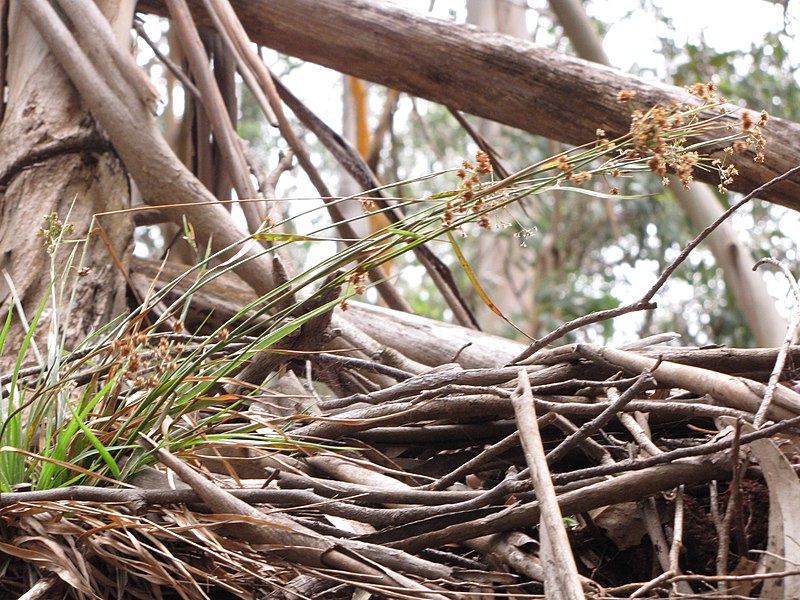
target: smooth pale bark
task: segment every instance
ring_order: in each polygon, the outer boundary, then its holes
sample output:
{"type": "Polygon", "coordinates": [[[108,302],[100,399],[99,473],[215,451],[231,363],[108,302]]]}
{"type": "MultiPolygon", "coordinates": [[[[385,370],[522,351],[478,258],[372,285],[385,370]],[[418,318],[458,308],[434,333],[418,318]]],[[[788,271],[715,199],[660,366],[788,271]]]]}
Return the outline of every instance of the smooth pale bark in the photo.
{"type": "MultiPolygon", "coordinates": [[[[12,286],[28,320],[33,318],[50,282],[50,256],[36,230],[47,227],[43,217],[54,212],[74,226],[74,232],[63,237],[68,240],[88,237],[94,214],[126,208],[130,205],[130,193],[127,175],[108,141],[97,127],[61,68],[29,21],[22,16],[20,2],[12,2],[8,20],[9,44],[7,80],[8,100],[0,131],[0,241],[0,270],[12,280],[11,285],[0,275],[0,316],[3,320],[13,301],[11,291],[12,286]]],[[[86,256],[84,276],[78,278],[78,262],[64,275],[64,288],[56,287],[53,292],[60,300],[48,304],[37,331],[37,339],[43,343],[54,316],[52,304],[59,306],[59,321],[64,319],[73,283],[76,287],[70,322],[60,324],[68,346],[77,342],[125,308],[125,283],[133,226],[130,215],[118,214],[100,217],[97,222],[107,234],[110,248],[99,234],[91,238],[86,256]]],[[[100,8],[116,27],[115,34],[127,40],[135,2],[108,0],[100,3],[100,8]]],[[[15,319],[0,366],[4,372],[14,361],[24,332],[19,319],[15,319]]],[[[64,269],[66,258],[74,247],[64,243],[56,256],[56,274],[64,269]]]]}
{"type": "MultiPolygon", "coordinates": [[[[526,41],[418,15],[385,3],[363,0],[231,0],[253,41],[285,53],[468,112],[566,143],[581,144],[594,140],[598,126],[615,135],[627,132],[629,125],[629,109],[615,101],[618,90],[627,89],[637,91],[636,105],[644,107],[688,98],[681,88],[649,83],[625,73],[553,52],[526,41]]],[[[765,164],[755,163],[751,152],[733,158],[740,175],[730,189],[745,192],[800,163],[800,125],[772,118],[763,130],[768,141],[765,164]]],[[[800,209],[800,176],[796,176],[765,191],[763,199],[800,209]]],[[[139,9],[164,14],[164,4],[159,0],[140,0],[139,9]]],[[[190,0],[198,23],[209,23],[197,0],[190,0]]],[[[698,179],[719,183],[713,174],[697,172],[698,179]]]]}
{"type": "MultiPolygon", "coordinates": [[[[731,222],[727,221],[708,237],[708,243],[718,266],[722,268],[726,283],[749,326],[758,346],[778,346],[783,341],[788,323],[777,311],[775,300],[768,294],[762,275],[753,271],[752,266],[755,262],[748,247],[741,241],[731,222]]],[[[598,33],[579,0],[550,0],[550,4],[567,36],[582,58],[606,65],[610,65],[598,33]]],[[[672,182],[672,192],[687,214],[694,230],[701,231],[722,215],[724,210],[711,187],[696,183],[687,191],[674,176],[672,182]]]]}

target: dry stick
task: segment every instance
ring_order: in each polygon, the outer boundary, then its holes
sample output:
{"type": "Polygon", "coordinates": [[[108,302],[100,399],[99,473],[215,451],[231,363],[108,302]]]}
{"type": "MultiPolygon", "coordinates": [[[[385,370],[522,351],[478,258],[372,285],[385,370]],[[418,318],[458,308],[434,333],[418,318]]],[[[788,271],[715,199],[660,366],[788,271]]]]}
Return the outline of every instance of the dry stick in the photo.
{"type": "Polygon", "coordinates": [[[186,91],[199,100],[201,96],[200,91],[182,69],[173,61],[168,56],[162,52],[157,43],[149,37],[142,22],[135,18],[133,26],[138,36],[142,38],[154,54],[181,83],[184,87],[186,91]]]}
{"type": "Polygon", "coordinates": [[[55,597],[56,593],[61,597],[64,581],[58,575],[51,575],[38,580],[30,589],[18,598],[18,600],[47,600],[55,597]]]}
{"type": "MultiPolygon", "coordinates": [[[[222,158],[227,164],[228,170],[233,180],[234,187],[240,199],[256,198],[257,194],[249,174],[249,169],[237,133],[232,124],[220,90],[210,71],[209,60],[190,12],[185,0],[166,0],[172,20],[176,27],[191,69],[201,93],[202,104],[211,124],[216,141],[220,145],[222,158]]],[[[251,232],[257,231],[263,220],[262,210],[253,203],[244,203],[242,207],[251,232]]]]}
{"type": "MultiPolygon", "coordinates": [[[[635,353],[622,351],[607,347],[582,344],[578,349],[586,356],[612,365],[615,369],[630,373],[638,373],[647,368],[651,369],[654,377],[660,386],[683,389],[699,395],[708,394],[729,406],[739,409],[756,413],[762,401],[766,387],[764,384],[749,379],[721,374],[711,370],[665,361],[660,362],[657,371],[654,367],[660,359],[647,357],[635,353]]],[[[800,413],[800,394],[784,386],[779,386],[775,391],[775,402],[769,410],[770,416],[776,420],[794,417],[800,413]]]]}
{"type": "Polygon", "coordinates": [[[367,154],[364,158],[366,164],[372,172],[376,172],[380,158],[381,151],[383,147],[386,136],[393,124],[394,117],[397,107],[400,93],[393,89],[387,89],[387,93],[382,111],[377,124],[371,135],[369,148],[367,154]]]}
{"type": "MultiPolygon", "coordinates": [[[[299,163],[320,195],[342,238],[353,239],[359,238],[352,226],[348,223],[336,204],[330,200],[332,194],[314,165],[305,146],[295,132],[284,111],[274,83],[272,74],[249,44],[249,39],[236,14],[227,1],[214,0],[213,4],[207,0],[206,6],[219,22],[221,34],[226,33],[222,38],[232,45],[232,49],[252,72],[258,87],[266,96],[268,103],[274,114],[279,130],[296,156],[299,163]]],[[[407,312],[412,312],[408,304],[389,281],[382,267],[377,266],[370,270],[370,278],[374,282],[379,293],[390,308],[407,312]]]]}
{"type": "MultiPolygon", "coordinates": [[[[682,541],[684,530],[684,486],[680,485],[677,490],[675,500],[675,512],[673,528],[673,537],[669,555],[670,561],[670,572],[675,576],[681,574],[679,565],[680,555],[683,545],[682,541]]],[[[685,582],[683,586],[674,584],[678,591],[684,594],[691,594],[693,590],[685,582]]]]}
{"type": "MultiPolygon", "coordinates": [[[[0,89],[5,90],[6,84],[6,80],[7,62],[5,58],[7,54],[9,33],[8,28],[8,17],[10,0],[0,0],[0,57],[4,57],[0,62],[0,89]]],[[[3,122],[6,106],[5,97],[0,103],[0,122],[3,122]]]]}
{"type": "MultiPolygon", "coordinates": [[[[142,22],[135,20],[133,25],[138,34],[149,46],[156,56],[181,83],[187,92],[201,102],[202,96],[199,90],[183,70],[161,51],[157,44],[147,35],[142,22]]],[[[292,169],[293,152],[288,151],[282,156],[276,169],[264,180],[259,176],[258,169],[253,160],[248,154],[247,150],[243,148],[244,156],[250,170],[256,177],[265,198],[274,198],[278,178],[283,172],[292,169]]],[[[258,98],[257,90],[251,87],[254,94],[258,98]]],[[[270,114],[271,110],[267,104],[270,114]]]]}
{"type": "Polygon", "coordinates": [[[541,557],[545,573],[545,591],[549,598],[581,600],[584,596],[573,554],[569,544],[557,499],[551,479],[537,422],[528,375],[525,369],[521,367],[518,378],[518,386],[512,398],[524,455],[530,471],[536,496],[541,507],[539,521],[541,549],[541,557]]]}
{"type": "MultiPolygon", "coordinates": [[[[637,444],[646,452],[652,456],[662,453],[662,450],[655,445],[642,426],[638,423],[636,419],[632,414],[625,412],[621,412],[616,415],[620,422],[631,434],[637,444]]],[[[609,393],[609,397],[613,397],[614,392],[610,388],[609,393]]]]}
{"type": "Polygon", "coordinates": [[[654,497],[648,497],[639,504],[642,512],[645,525],[653,550],[655,557],[662,571],[661,575],[640,587],[638,591],[647,591],[673,575],[670,571],[670,559],[666,537],[662,525],[654,497]]]}
{"type": "MultiPolygon", "coordinates": [[[[681,480],[673,480],[665,485],[657,473],[674,468],[680,473],[684,483],[720,479],[724,470],[714,454],[729,449],[732,443],[732,439],[723,439],[689,448],[682,448],[645,459],[621,461],[613,465],[604,465],[553,476],[553,481],[557,484],[624,472],[620,477],[561,494],[558,501],[565,503],[565,510],[572,514],[612,503],[627,501],[641,496],[641,486],[644,485],[649,493],[675,487],[681,480]],[[705,456],[713,458],[702,463],[702,474],[692,465],[676,461],[680,458],[705,456]],[[637,491],[626,494],[619,493],[626,481],[639,487],[637,491]],[[589,501],[593,494],[603,497],[595,503],[589,501]],[[711,476],[702,479],[707,472],[711,476]]],[[[485,535],[521,526],[539,514],[539,507],[535,503],[504,509],[490,516],[478,518],[477,523],[470,514],[458,522],[450,521],[443,526],[436,520],[431,521],[426,530],[414,534],[391,544],[412,551],[467,539],[477,534],[485,535]]],[[[800,416],[742,436],[740,442],[746,444],[758,439],[766,438],[800,424],[800,416]]],[[[506,481],[483,494],[498,494],[501,498],[511,487],[506,481]]]]}
{"type": "MultiPolygon", "coordinates": [[[[680,485],[677,490],[675,500],[675,512],[673,528],[673,537],[669,555],[670,563],[670,572],[675,576],[681,574],[679,562],[680,558],[680,554],[683,547],[682,541],[684,530],[684,486],[680,485]]],[[[684,581],[683,585],[677,584],[673,584],[676,589],[675,591],[684,594],[691,594],[693,590],[684,581]]]]}
{"type": "Polygon", "coordinates": [[[316,359],[322,364],[330,363],[339,364],[345,367],[357,368],[382,374],[392,378],[399,382],[407,380],[413,377],[413,374],[407,371],[372,361],[358,358],[323,352],[316,354],[316,359]]]}
{"type": "MultiPolygon", "coordinates": [[[[648,532],[655,551],[665,573],[653,581],[654,585],[647,584],[639,589],[642,593],[655,587],[655,582],[661,582],[678,573],[678,562],[680,546],[679,538],[674,534],[671,550],[668,555],[664,556],[666,549],[666,539],[661,525],[655,500],[651,497],[646,500],[642,508],[648,532]]],[[[664,453],[652,441],[649,436],[631,414],[620,414],[620,420],[631,432],[638,443],[653,456],[664,453]]],[[[680,505],[680,511],[676,500],[675,524],[674,531],[682,533],[683,509],[683,486],[680,485],[678,498],[680,505]],[[680,512],[680,527],[677,519],[680,512]]],[[[692,589],[684,582],[683,585],[678,585],[681,594],[692,594],[692,589]]],[[[609,390],[609,395],[617,392],[614,390],[609,390]]]]}
{"type": "Polygon", "coordinates": [[[518,356],[508,364],[530,364],[535,362],[534,354],[550,343],[572,331],[590,324],[613,318],[636,311],[656,308],[656,304],[651,302],[656,293],[661,289],[671,275],[686,259],[690,253],[732,214],[751,200],[774,185],[800,172],[800,164],[756,188],[727,210],[718,218],[687,244],[680,254],[662,273],[650,289],[637,301],[631,304],[616,308],[592,313],[565,323],[547,335],[531,344],[518,356]]]}
{"type": "Polygon", "coordinates": [[[635,397],[648,388],[654,387],[656,383],[649,369],[642,372],[637,378],[636,382],[615,400],[598,416],[580,427],[576,432],[565,439],[555,448],[547,454],[547,464],[552,465],[562,458],[582,441],[599,431],[604,426],[635,397]]]}
{"type": "MultiPolygon", "coordinates": [[[[631,472],[559,495],[558,501],[562,514],[575,514],[601,507],[639,499],[644,496],[671,489],[680,484],[704,483],[712,479],[726,478],[729,467],[727,459],[719,454],[703,459],[662,464],[642,472],[631,472]]],[[[410,552],[417,552],[423,548],[458,542],[479,535],[485,535],[528,526],[539,517],[541,511],[538,502],[530,502],[505,508],[486,516],[479,515],[475,518],[470,515],[467,522],[450,519],[442,524],[436,520],[429,523],[424,531],[417,531],[401,540],[389,542],[390,546],[402,548],[410,552]]]]}
{"type": "Polygon", "coordinates": [[[789,570],[776,572],[740,575],[717,576],[699,575],[691,575],[687,574],[674,577],[672,581],[697,581],[702,582],[707,581],[711,582],[716,581],[728,581],[732,582],[745,581],[752,581],[756,582],[771,579],[783,578],[800,575],[800,570],[789,570]]]}
{"type": "Polygon", "coordinates": [[[88,3],[77,0],[58,0],[59,6],[69,18],[73,27],[84,46],[90,49],[94,61],[108,69],[116,69],[123,77],[105,80],[117,95],[129,94],[133,90],[147,107],[155,113],[155,105],[160,95],[142,69],[137,66],[123,46],[116,38],[111,28],[100,25],[109,21],[94,2],[88,3]]]}
{"type": "MultiPolygon", "coordinates": [[[[354,494],[332,500],[306,489],[301,490],[287,489],[229,489],[228,493],[248,504],[265,504],[291,509],[321,509],[327,514],[377,526],[385,526],[393,522],[393,511],[353,504],[349,501],[367,502],[371,501],[385,503],[399,497],[388,492],[354,494]]],[[[200,495],[191,488],[161,488],[145,489],[139,488],[127,489],[86,486],[75,486],[68,488],[7,493],[0,494],[0,509],[22,503],[70,501],[100,503],[127,503],[133,511],[143,510],[155,505],[188,504],[203,503],[200,495]]]]}
{"type": "MultiPolygon", "coordinates": [[[[253,92],[268,120],[276,123],[281,133],[298,159],[299,163],[321,196],[332,218],[336,222],[342,238],[355,239],[356,235],[336,206],[330,202],[331,193],[311,161],[308,153],[283,112],[281,103],[276,93],[271,74],[258,55],[251,47],[249,39],[237,16],[227,1],[206,0],[205,5],[225,43],[234,54],[244,79],[253,92]]],[[[390,308],[411,312],[410,307],[391,284],[380,266],[376,266],[370,273],[370,278],[374,281],[381,296],[390,308]]]]}
{"type": "MultiPolygon", "coordinates": [[[[692,581],[705,583],[718,582],[758,582],[773,579],[782,579],[788,577],[800,575],[800,570],[789,570],[785,571],[744,575],[734,575],[718,576],[706,575],[684,574],[676,576],[664,583],[671,583],[677,581],[684,581],[688,582],[692,581]]],[[[641,583],[632,583],[610,588],[603,589],[607,598],[615,598],[632,590],[640,587],[641,583]]],[[[694,594],[691,598],[720,598],[743,599],[749,600],[750,597],[722,595],[710,595],[705,596],[694,594]]]]}
{"type": "MultiPolygon", "coordinates": [[[[734,442],[730,439],[725,438],[690,447],[681,448],[648,458],[635,460],[631,459],[617,462],[613,465],[592,467],[567,473],[553,475],[555,484],[561,485],[593,477],[643,469],[681,459],[708,455],[731,448],[734,442]]],[[[800,415],[763,428],[755,432],[743,435],[740,439],[740,444],[744,445],[756,440],[766,438],[791,428],[800,424],[800,415]]]]}
{"type": "Polygon", "coordinates": [[[380,548],[369,547],[372,560],[363,558],[356,552],[338,545],[343,542],[318,534],[284,515],[274,512],[268,514],[250,506],[217,486],[146,436],[141,434],[141,443],[147,449],[153,451],[161,462],[172,470],[186,483],[191,486],[211,509],[218,513],[242,516],[239,521],[234,520],[226,526],[226,530],[234,537],[269,548],[284,559],[306,565],[340,570],[355,576],[366,577],[365,581],[355,579],[350,583],[358,587],[373,588],[383,587],[383,593],[391,596],[394,589],[413,591],[422,597],[443,600],[445,597],[400,574],[383,565],[379,566],[373,560],[386,559],[391,553],[379,554],[380,548]]]}
{"type": "Polygon", "coordinates": [[[738,419],[734,422],[733,442],[730,453],[733,466],[731,485],[731,493],[729,501],[733,504],[733,530],[735,537],[737,553],[741,556],[748,554],[747,534],[742,503],[742,480],[749,462],[749,451],[740,457],[741,431],[743,424],[742,420],[738,419]]]}
{"type": "MultiPolygon", "coordinates": [[[[581,442],[580,447],[584,454],[591,460],[601,464],[612,464],[615,462],[609,451],[603,446],[591,438],[586,438],[581,442]]],[[[571,435],[578,431],[578,426],[564,416],[557,414],[554,413],[553,425],[566,435],[571,435]]],[[[534,402],[535,407],[538,408],[537,402],[534,402]]],[[[547,415],[552,414],[548,412],[547,415]]]]}
{"type": "Polygon", "coordinates": [[[259,178],[259,185],[266,199],[272,199],[277,196],[276,189],[279,180],[282,174],[291,170],[294,168],[294,154],[291,150],[287,150],[280,158],[278,164],[273,171],[268,174],[263,180],[259,178]]]}
{"type": "MultiPolygon", "coordinates": [[[[656,413],[680,415],[686,418],[698,417],[713,418],[724,416],[730,416],[736,418],[741,418],[747,421],[752,420],[752,414],[747,412],[729,408],[695,403],[669,402],[659,402],[646,400],[630,402],[625,408],[625,415],[629,412],[656,413]]],[[[567,414],[577,416],[592,417],[597,415],[611,405],[607,402],[603,403],[588,404],[584,402],[556,402],[543,400],[535,397],[535,403],[537,410],[550,411],[560,414],[567,414]]]]}
{"type": "MultiPolygon", "coordinates": [[[[735,527],[737,542],[737,549],[741,552],[746,552],[746,546],[745,531],[742,517],[741,494],[742,464],[743,458],[740,454],[741,426],[741,420],[736,419],[733,430],[733,437],[731,449],[732,475],[729,485],[729,497],[725,513],[720,522],[717,530],[718,538],[718,545],[716,561],[716,567],[717,575],[728,575],[728,562],[731,526],[736,518],[735,527]]],[[[726,581],[722,579],[719,583],[719,593],[726,593],[726,581]]]]}
{"type": "Polygon", "coordinates": [[[503,166],[498,158],[499,154],[491,145],[486,138],[475,129],[458,110],[448,106],[448,110],[470,137],[479,147],[480,149],[488,155],[494,171],[500,179],[505,179],[510,176],[509,171],[503,166]]]}
{"type": "Polygon", "coordinates": [[[779,268],[790,284],[794,298],[794,308],[791,319],[787,329],[786,335],[770,377],[763,399],[753,422],[754,427],[759,428],[764,424],[786,361],[788,352],[800,324],[800,289],[795,278],[787,267],[783,263],[773,258],[769,257],[759,260],[753,267],[754,272],[760,266],[767,263],[773,264],[779,268]]]}
{"type": "MultiPolygon", "coordinates": [[[[636,354],[692,366],[711,368],[721,373],[740,375],[747,373],[750,378],[767,380],[779,352],[779,348],[728,348],[665,347],[637,349],[622,346],[619,350],[632,351],[636,354]]],[[[583,344],[575,343],[541,351],[537,356],[536,364],[550,366],[562,363],[574,363],[586,358],[577,352],[583,344]]],[[[800,364],[800,346],[791,346],[789,360],[800,364]]]]}
{"type": "MultiPolygon", "coordinates": [[[[334,458],[332,462],[326,461],[328,465],[317,463],[313,465],[336,476],[339,480],[343,478],[352,482],[367,483],[371,485],[401,493],[408,489],[407,485],[399,482],[395,479],[373,472],[369,467],[344,463],[340,459],[334,458]]],[[[512,547],[507,536],[494,536],[465,541],[465,545],[486,554],[490,554],[510,565],[518,567],[532,557],[520,556],[521,551],[512,547]]],[[[432,510],[422,511],[418,508],[402,508],[402,519],[397,519],[394,525],[401,525],[405,522],[428,517],[437,514],[432,510]]],[[[542,580],[541,567],[537,570],[529,567],[521,570],[522,574],[527,574],[536,580],[542,580]]],[[[328,459],[332,457],[322,457],[316,456],[309,460],[328,459]]],[[[353,540],[349,540],[347,545],[352,546],[358,543],[353,540]]],[[[588,580],[581,579],[582,586],[588,585],[588,580]]],[[[463,510],[467,507],[462,505],[458,510],[463,510]]],[[[538,421],[547,420],[546,416],[538,421]]],[[[384,511],[388,512],[400,512],[398,511],[384,511]]],[[[355,545],[356,550],[360,549],[355,545]]]]}
{"type": "Polygon", "coordinates": [[[242,28],[235,25],[237,21],[236,16],[232,20],[226,9],[230,6],[216,0],[204,0],[203,4],[213,23],[215,28],[222,38],[224,43],[234,55],[237,65],[237,69],[256,100],[270,125],[277,126],[277,119],[264,92],[258,83],[256,75],[251,65],[251,53],[256,54],[250,46],[248,37],[242,28]]]}
{"type": "MultiPolygon", "coordinates": [[[[668,570],[644,585],[631,595],[631,598],[635,598],[644,597],[650,590],[654,589],[671,580],[676,576],[680,575],[679,563],[680,553],[682,546],[684,511],[684,506],[683,497],[684,485],[678,486],[675,502],[675,511],[673,531],[673,538],[668,557],[668,570]]],[[[689,585],[685,582],[680,581],[673,584],[677,589],[674,591],[682,595],[686,594],[690,595],[694,592],[689,585]]]]}
{"type": "MultiPolygon", "coordinates": [[[[720,500],[718,488],[719,482],[713,479],[709,485],[710,514],[718,539],[718,544],[716,560],[715,564],[717,575],[724,575],[727,571],[727,555],[725,558],[725,567],[720,570],[720,559],[723,543],[721,532],[723,531],[723,519],[720,514],[719,505],[720,500]]],[[[718,589],[719,594],[724,594],[726,590],[724,586],[720,585],[718,589]]],[[[725,544],[729,544],[729,537],[726,536],[725,544]]]]}

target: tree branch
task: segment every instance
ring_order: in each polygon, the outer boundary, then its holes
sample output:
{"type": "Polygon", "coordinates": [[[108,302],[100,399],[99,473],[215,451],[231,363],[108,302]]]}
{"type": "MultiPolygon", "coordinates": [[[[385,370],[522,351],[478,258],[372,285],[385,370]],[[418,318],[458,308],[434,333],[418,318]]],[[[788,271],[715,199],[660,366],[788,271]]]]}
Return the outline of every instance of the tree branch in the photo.
{"type": "MultiPolygon", "coordinates": [[[[566,143],[581,144],[594,140],[598,126],[613,136],[628,132],[630,109],[616,102],[616,93],[623,88],[637,92],[635,106],[648,108],[654,104],[687,99],[687,93],[680,88],[649,83],[622,72],[559,54],[526,41],[418,15],[390,5],[367,0],[330,0],[322,4],[314,0],[231,0],[234,7],[252,40],[293,56],[449,106],[460,110],[566,143]]],[[[730,189],[746,192],[800,163],[800,125],[779,119],[771,119],[762,130],[768,141],[765,164],[754,163],[752,151],[735,156],[732,160],[740,174],[730,189]]],[[[800,176],[795,176],[764,192],[763,199],[800,210],[800,176]]],[[[140,0],[139,9],[164,15],[164,0],[140,0]]],[[[189,1],[198,24],[210,23],[198,0],[189,1]]],[[[698,171],[697,179],[719,184],[713,173],[698,171]]],[[[737,115],[726,117],[736,127],[737,115]]]]}

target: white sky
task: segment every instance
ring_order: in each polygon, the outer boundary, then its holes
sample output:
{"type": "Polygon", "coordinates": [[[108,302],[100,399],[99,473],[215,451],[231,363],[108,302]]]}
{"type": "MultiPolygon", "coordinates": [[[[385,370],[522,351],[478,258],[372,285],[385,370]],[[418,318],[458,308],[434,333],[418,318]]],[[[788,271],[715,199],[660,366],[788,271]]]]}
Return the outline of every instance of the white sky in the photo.
{"type": "MultiPolygon", "coordinates": [[[[709,46],[721,52],[749,48],[752,43],[760,41],[765,31],[778,31],[782,29],[784,16],[783,7],[775,3],[761,0],[654,0],[653,4],[661,9],[665,16],[673,20],[676,32],[676,44],[680,45],[687,42],[697,43],[702,35],[709,46]]],[[[642,0],[595,0],[588,2],[587,9],[590,15],[605,23],[614,23],[604,37],[604,47],[612,63],[618,68],[628,71],[635,61],[642,67],[656,69],[661,65],[659,36],[674,35],[653,15],[641,9],[642,0]]],[[[466,0],[386,0],[419,13],[464,22],[466,14],[466,0]]],[[[788,2],[789,34],[799,34],[800,9],[796,2],[788,2]]],[[[517,3],[525,2],[535,16],[536,11],[547,10],[547,0],[508,0],[517,3]]],[[[800,51],[800,42],[795,41],[789,52],[797,55],[800,51]]]]}
{"type": "MultiPolygon", "coordinates": [[[[753,0],[663,0],[654,4],[661,7],[665,16],[673,20],[676,32],[670,33],[664,24],[642,11],[636,11],[625,19],[628,11],[636,8],[638,2],[624,1],[591,3],[591,14],[606,22],[616,22],[605,36],[604,44],[612,62],[620,68],[627,69],[634,60],[643,66],[658,68],[660,60],[658,35],[675,35],[675,45],[699,42],[702,36],[708,46],[720,52],[749,48],[751,44],[761,42],[766,31],[780,31],[783,26],[784,15],[782,7],[770,2],[753,0]]],[[[789,2],[789,33],[797,33],[797,3],[789,2]]],[[[799,49],[796,42],[789,51],[796,55],[799,49]]]]}

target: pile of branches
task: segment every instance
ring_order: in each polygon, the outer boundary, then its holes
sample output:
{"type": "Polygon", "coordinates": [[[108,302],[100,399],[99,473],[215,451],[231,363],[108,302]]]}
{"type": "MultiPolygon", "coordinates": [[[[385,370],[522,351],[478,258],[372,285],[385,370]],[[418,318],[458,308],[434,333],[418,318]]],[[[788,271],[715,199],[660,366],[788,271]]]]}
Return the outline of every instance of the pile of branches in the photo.
{"type": "MultiPolygon", "coordinates": [[[[633,111],[630,132],[566,152],[494,182],[490,156],[457,170],[460,187],[424,200],[391,204],[380,194],[370,198],[393,225],[360,240],[332,200],[327,207],[347,249],[294,280],[267,246],[325,239],[277,230],[255,204],[243,204],[250,231],[244,237],[213,195],[173,156],[151,116],[151,94],[129,56],[114,45],[111,29],[92,3],[61,2],[59,13],[43,1],[22,4],[102,127],[150,206],[162,207],[184,226],[184,207],[192,206],[191,232],[214,253],[193,269],[206,279],[181,287],[183,276],[157,289],[153,277],[134,272],[130,280],[135,307],[121,319],[103,326],[77,349],[54,349],[41,367],[21,369],[33,331],[27,332],[13,374],[0,376],[4,419],[0,437],[0,498],[0,596],[46,597],[335,598],[630,597],[673,595],[800,597],[800,522],[790,509],[800,496],[795,469],[800,396],[793,388],[799,347],[759,350],[675,348],[669,334],[618,349],[583,344],[548,350],[547,346],[582,326],[654,307],[653,297],[692,250],[737,208],[800,170],[797,166],[749,193],[686,247],[638,302],[566,323],[525,349],[502,339],[484,347],[505,349],[473,364],[475,332],[418,319],[434,336],[375,317],[353,303],[346,318],[333,314],[347,285],[360,294],[370,276],[387,305],[404,309],[379,267],[409,250],[416,253],[447,298],[456,295],[452,278],[424,243],[446,236],[466,270],[452,233],[471,223],[490,228],[489,214],[537,192],[635,171],[674,172],[688,185],[696,164],[719,172],[724,187],[736,171],[724,159],[702,162],[698,149],[726,146],[764,150],[760,129],[768,116],[736,118],[702,85],[702,101],[633,111]],[[444,358],[399,349],[399,340],[419,346],[457,335],[469,340],[456,349],[445,343],[444,358]],[[226,283],[220,273],[235,268],[262,297],[230,300],[242,286],[226,283]],[[263,241],[263,253],[240,243],[263,241]]],[[[382,191],[365,166],[272,79],[227,5],[219,3],[216,14],[238,65],[324,199],[332,198],[281,107],[283,101],[338,156],[365,190],[382,191]]],[[[213,128],[241,198],[258,197],[226,109],[214,91],[206,57],[187,11],[174,10],[206,110],[220,118],[213,128]]],[[[617,101],[629,105],[636,92],[621,89],[617,101]]],[[[617,187],[593,195],[618,196],[617,187]]]]}
{"type": "MultiPolygon", "coordinates": [[[[353,598],[353,587],[382,597],[415,598],[550,597],[649,597],[677,594],[796,597],[800,594],[800,522],[790,503],[800,496],[796,472],[800,395],[791,387],[800,347],[777,349],[682,348],[666,345],[674,336],[662,334],[619,349],[581,344],[540,351],[510,367],[465,368],[454,362],[417,373],[336,353],[285,353],[271,363],[274,384],[243,397],[242,379],[226,378],[195,415],[176,419],[202,421],[202,413],[226,407],[227,417],[203,432],[205,443],[170,449],[141,432],[137,443],[155,458],[153,465],[139,469],[126,486],[74,486],[1,495],[2,551],[18,560],[7,563],[3,594],[26,590],[25,565],[36,564],[49,575],[28,591],[26,598],[60,597],[62,585],[81,598],[126,593],[131,597],[213,597],[353,598]],[[248,432],[272,443],[252,445],[235,433],[248,432]]],[[[169,334],[188,353],[199,338],[169,334]]]]}

